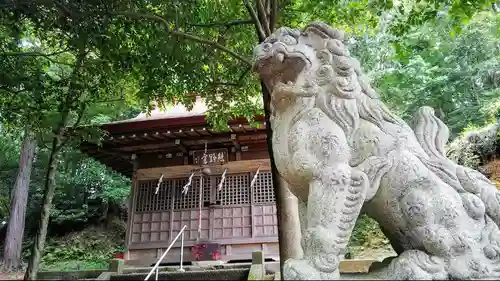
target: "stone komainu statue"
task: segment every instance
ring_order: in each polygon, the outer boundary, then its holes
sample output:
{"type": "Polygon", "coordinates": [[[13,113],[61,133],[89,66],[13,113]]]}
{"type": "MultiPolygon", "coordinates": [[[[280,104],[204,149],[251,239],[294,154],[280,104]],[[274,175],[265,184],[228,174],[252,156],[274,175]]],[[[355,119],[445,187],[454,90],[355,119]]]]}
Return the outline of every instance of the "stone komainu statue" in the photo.
{"type": "Polygon", "coordinates": [[[422,106],[416,114],[413,129],[386,108],[364,75],[357,60],[351,57],[343,42],[343,33],[323,23],[311,23],[302,31],[282,27],[254,49],[254,68],[271,92],[271,124],[273,131],[273,152],[278,171],[302,204],[301,218],[303,257],[286,261],[284,279],[339,279],[339,260],[343,255],[357,217],[363,212],[376,220],[398,254],[387,267],[378,272],[381,278],[394,279],[447,279],[500,278],[500,193],[490,181],[477,171],[459,165],[446,158],[444,149],[449,133],[447,126],[435,117],[432,108],[422,106]]]}

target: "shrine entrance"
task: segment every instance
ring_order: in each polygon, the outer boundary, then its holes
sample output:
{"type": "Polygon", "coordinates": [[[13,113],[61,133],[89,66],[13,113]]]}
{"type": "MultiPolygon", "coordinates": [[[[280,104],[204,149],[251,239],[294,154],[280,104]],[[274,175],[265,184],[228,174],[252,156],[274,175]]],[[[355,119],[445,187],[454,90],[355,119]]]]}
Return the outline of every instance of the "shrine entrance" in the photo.
{"type": "MultiPolygon", "coordinates": [[[[156,261],[185,224],[184,261],[200,260],[199,256],[192,252],[200,245],[216,246],[218,254],[211,258],[228,261],[250,260],[252,252],[261,250],[270,258],[279,259],[277,216],[269,159],[267,151],[265,126],[256,127],[250,125],[246,119],[235,119],[228,123],[228,133],[210,130],[204,116],[204,106],[198,97],[192,112],[184,112],[180,105],[171,116],[167,113],[153,112],[151,117],[141,116],[128,120],[104,125],[101,127],[110,134],[102,140],[102,145],[88,143],[80,147],[85,153],[113,169],[132,179],[132,186],[129,207],[126,240],[125,262],[131,265],[148,266],[156,261]]],[[[180,261],[180,242],[176,242],[165,259],[164,263],[175,263],[180,261]]],[[[257,116],[257,121],[265,125],[264,118],[257,116]]]]}
{"type": "Polygon", "coordinates": [[[176,235],[184,225],[188,226],[185,232],[185,241],[198,241],[223,243],[228,241],[250,239],[254,237],[267,237],[277,235],[276,208],[270,172],[260,172],[252,189],[250,186],[252,173],[227,175],[220,191],[218,185],[222,175],[210,176],[201,175],[193,179],[192,188],[187,189],[186,194],[182,192],[189,179],[187,178],[165,180],[160,186],[157,195],[155,191],[157,186],[157,181],[139,181],[139,189],[134,199],[135,203],[133,217],[132,244],[168,241],[176,235]],[[201,221],[199,215],[198,208],[201,199],[201,221]],[[202,178],[203,186],[200,194],[200,177],[202,178]],[[201,224],[201,230],[197,231],[201,224]]]}

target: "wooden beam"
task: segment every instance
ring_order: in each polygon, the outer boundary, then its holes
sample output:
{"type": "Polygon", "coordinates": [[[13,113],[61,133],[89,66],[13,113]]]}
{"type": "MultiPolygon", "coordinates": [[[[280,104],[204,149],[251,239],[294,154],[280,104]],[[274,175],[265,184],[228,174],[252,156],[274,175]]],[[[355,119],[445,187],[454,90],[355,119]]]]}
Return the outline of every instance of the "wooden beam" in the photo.
{"type": "Polygon", "coordinates": [[[175,145],[185,154],[189,153],[188,152],[188,150],[186,146],[182,144],[181,140],[180,139],[176,139],[175,141],[175,145]]]}
{"type": "Polygon", "coordinates": [[[192,136],[198,137],[202,136],[202,135],[198,133],[196,129],[192,128],[188,131],[190,132],[192,136]]]}
{"type": "Polygon", "coordinates": [[[175,135],[174,136],[183,138],[185,137],[189,137],[189,135],[182,129],[181,129],[171,132],[175,135]]]}
{"type": "MultiPolygon", "coordinates": [[[[161,141],[153,143],[149,143],[129,145],[120,146],[116,147],[112,146],[104,146],[103,149],[115,149],[115,151],[131,152],[142,151],[155,151],[174,147],[178,146],[175,141],[161,141]]],[[[182,145],[188,150],[190,147],[195,146],[204,145],[205,143],[210,144],[214,144],[223,143],[232,144],[231,135],[224,134],[226,135],[222,135],[210,137],[207,136],[194,139],[190,139],[182,140],[182,145]]],[[[265,132],[258,132],[253,134],[245,135],[237,135],[237,140],[240,145],[242,145],[245,143],[253,143],[263,141],[265,141],[266,137],[265,132]]]]}
{"type": "Polygon", "coordinates": [[[106,166],[112,170],[128,177],[130,177],[130,171],[131,167],[127,167],[128,163],[129,165],[130,163],[123,160],[111,157],[98,157],[100,158],[95,158],[96,160],[106,166]]]}
{"type": "Polygon", "coordinates": [[[231,140],[234,146],[237,150],[238,151],[242,150],[241,149],[241,146],[239,142],[238,143],[237,135],[235,134],[231,134],[231,140]]]}
{"type": "MultiPolygon", "coordinates": [[[[113,134],[126,133],[130,133],[139,131],[158,130],[174,130],[181,128],[203,127],[208,125],[204,115],[199,116],[195,116],[175,118],[157,119],[148,120],[140,122],[129,121],[127,122],[111,123],[102,125],[101,128],[113,134]]],[[[248,124],[248,119],[241,117],[229,121],[228,124],[232,125],[237,124],[248,124]]],[[[262,115],[255,116],[255,120],[262,123],[266,118],[262,115]]]]}
{"type": "Polygon", "coordinates": [[[112,145],[121,144],[127,144],[128,142],[124,135],[120,135],[122,136],[111,136],[104,142],[109,143],[112,145]]]}
{"type": "Polygon", "coordinates": [[[130,162],[130,158],[132,154],[133,153],[129,153],[115,150],[116,149],[104,149],[101,147],[95,145],[87,144],[82,144],[81,146],[81,150],[88,155],[94,158],[99,157],[99,155],[107,155],[124,159],[130,162]]]}
{"type": "Polygon", "coordinates": [[[165,139],[166,138],[162,136],[164,135],[157,131],[153,134],[151,134],[151,138],[155,139],[156,140],[160,140],[164,141],[165,139]]]}
{"type": "Polygon", "coordinates": [[[260,133],[250,133],[246,134],[238,135],[238,141],[241,143],[249,141],[264,140],[268,139],[267,138],[267,135],[264,133],[258,132],[260,133]]]}
{"type": "Polygon", "coordinates": [[[157,139],[153,137],[154,133],[149,133],[145,132],[147,133],[142,133],[142,139],[144,139],[148,141],[153,141],[157,139]]]}
{"type": "MultiPolygon", "coordinates": [[[[142,169],[137,170],[139,176],[141,180],[145,180],[158,179],[163,173],[166,178],[174,178],[189,177],[193,171],[200,170],[200,166],[196,165],[182,165],[178,166],[161,167],[142,169]]],[[[227,167],[229,173],[243,173],[251,171],[256,171],[260,167],[260,171],[270,171],[270,163],[269,159],[258,159],[256,160],[230,161],[222,165],[209,166],[212,171],[211,175],[212,174],[216,175],[218,174],[222,174],[227,167]]]]}
{"type": "Polygon", "coordinates": [[[211,136],[213,135],[210,131],[210,130],[205,127],[203,127],[201,131],[203,132],[203,135],[207,135],[211,136]]]}
{"type": "Polygon", "coordinates": [[[156,143],[152,144],[132,145],[128,146],[112,147],[118,151],[128,152],[132,153],[133,152],[141,152],[145,151],[162,149],[175,147],[175,143],[170,141],[168,142],[156,143]]]}
{"type": "Polygon", "coordinates": [[[241,124],[238,125],[239,129],[241,129],[244,133],[248,133],[247,132],[243,125],[241,124]]]}
{"type": "Polygon", "coordinates": [[[114,137],[112,136],[106,136],[102,137],[102,142],[106,143],[110,143],[114,142],[114,137]]]}

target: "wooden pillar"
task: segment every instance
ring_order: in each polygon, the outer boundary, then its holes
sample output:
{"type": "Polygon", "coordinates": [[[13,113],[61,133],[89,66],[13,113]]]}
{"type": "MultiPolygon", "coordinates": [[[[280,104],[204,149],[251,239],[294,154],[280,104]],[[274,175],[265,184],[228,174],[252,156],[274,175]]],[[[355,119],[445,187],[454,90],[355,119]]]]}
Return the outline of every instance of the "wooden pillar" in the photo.
{"type": "Polygon", "coordinates": [[[291,193],[286,182],[280,177],[280,185],[282,189],[283,198],[280,211],[281,217],[280,225],[282,233],[285,233],[280,238],[279,244],[286,245],[284,252],[285,256],[280,256],[280,260],[285,261],[291,258],[298,259],[303,256],[303,251],[301,245],[301,230],[298,203],[298,198],[291,193]]]}
{"type": "Polygon", "coordinates": [[[133,167],[132,181],[131,190],[129,196],[127,220],[127,226],[126,231],[125,244],[126,250],[124,254],[124,259],[126,260],[130,259],[129,255],[129,251],[128,249],[131,243],[132,239],[133,221],[133,217],[135,206],[135,197],[137,190],[138,179],[137,175],[138,163],[137,155],[132,153],[131,160],[133,167]]]}

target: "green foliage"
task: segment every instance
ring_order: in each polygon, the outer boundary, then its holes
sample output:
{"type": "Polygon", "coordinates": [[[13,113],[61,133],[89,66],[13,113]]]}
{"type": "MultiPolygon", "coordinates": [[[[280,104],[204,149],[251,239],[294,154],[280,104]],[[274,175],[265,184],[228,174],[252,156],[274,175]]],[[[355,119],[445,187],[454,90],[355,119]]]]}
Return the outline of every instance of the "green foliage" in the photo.
{"type": "Polygon", "coordinates": [[[65,271],[87,269],[102,269],[107,268],[110,260],[115,252],[123,246],[123,236],[125,229],[121,227],[112,231],[99,228],[92,227],[80,232],[73,233],[61,238],[53,238],[48,241],[42,261],[41,267],[45,270],[58,270],[65,271]]]}
{"type": "MultiPolygon", "coordinates": [[[[51,222],[51,229],[56,229],[62,225],[85,225],[89,223],[95,223],[105,216],[106,205],[113,205],[123,209],[131,186],[130,180],[110,170],[100,163],[83,155],[78,151],[71,149],[66,149],[61,158],[56,181],[57,185],[51,222]]],[[[4,161],[0,162],[0,220],[8,220],[10,209],[10,191],[14,183],[18,167],[20,144],[20,132],[10,132],[0,129],[0,155],[4,161]]],[[[30,185],[30,198],[27,211],[27,229],[30,233],[37,224],[34,219],[39,212],[41,200],[43,193],[43,185],[46,174],[48,151],[44,149],[39,149],[34,165],[30,185]]],[[[69,230],[65,226],[62,232],[69,230]]]]}
{"type": "Polygon", "coordinates": [[[352,255],[356,256],[362,253],[365,249],[373,249],[371,250],[380,249],[386,252],[390,252],[392,249],[388,239],[385,236],[381,230],[377,222],[373,219],[363,214],[357,220],[346,250],[346,251],[352,258],[352,255]]]}
{"type": "Polygon", "coordinates": [[[289,5],[285,6],[281,19],[280,24],[297,28],[302,28],[311,21],[323,21],[338,28],[345,30],[347,33],[362,34],[370,31],[376,28],[380,20],[379,16],[382,12],[390,10],[392,4],[385,1],[379,1],[358,0],[354,1],[292,1],[289,5]]]}
{"type": "Polygon", "coordinates": [[[41,263],[40,268],[44,271],[66,271],[91,270],[100,270],[107,269],[109,265],[109,260],[107,261],[102,260],[92,261],[67,260],[66,260],[62,260],[52,263],[41,263]]]}
{"type": "Polygon", "coordinates": [[[376,36],[363,38],[353,44],[354,53],[359,57],[381,94],[383,100],[406,119],[410,120],[418,107],[426,105],[435,108],[437,114],[450,128],[454,137],[470,124],[481,126],[493,119],[495,108],[490,105],[498,101],[500,96],[500,39],[498,32],[500,25],[500,14],[487,12],[476,15],[474,19],[464,26],[461,34],[450,36],[453,26],[448,18],[443,18],[433,24],[425,24],[418,29],[411,29],[406,35],[399,37],[389,34],[387,30],[391,23],[387,23],[376,36]],[[395,50],[390,47],[396,41],[395,50]]]}
{"type": "Polygon", "coordinates": [[[350,246],[365,246],[372,241],[374,237],[379,237],[385,238],[384,234],[381,231],[379,227],[377,222],[371,218],[365,215],[362,215],[357,219],[354,230],[351,236],[349,243],[350,246]]]}
{"type": "Polygon", "coordinates": [[[488,163],[491,159],[496,157],[497,151],[500,144],[500,121],[483,127],[474,126],[470,126],[465,129],[461,135],[448,145],[447,156],[451,159],[459,164],[476,169],[480,166],[488,163]]]}
{"type": "Polygon", "coordinates": [[[87,222],[89,219],[94,220],[103,216],[103,206],[109,204],[114,204],[120,206],[124,205],[129,193],[131,185],[130,181],[117,173],[110,172],[108,168],[92,159],[86,157],[77,152],[69,151],[65,153],[65,161],[61,168],[62,172],[58,173],[58,186],[56,196],[54,201],[55,205],[51,214],[53,218],[52,221],[55,224],[69,222],[87,222]]]}
{"type": "Polygon", "coordinates": [[[464,23],[466,24],[475,17],[476,13],[487,10],[488,11],[495,11],[493,5],[498,1],[494,0],[464,1],[460,0],[451,2],[447,1],[431,0],[422,0],[420,1],[404,1],[398,2],[394,1],[394,9],[399,15],[396,23],[391,28],[391,33],[398,35],[402,35],[407,32],[413,27],[423,25],[429,23],[433,24],[446,14],[449,18],[453,33],[459,33],[464,23]]]}
{"type": "MultiPolygon", "coordinates": [[[[64,3],[40,1],[37,5],[20,5],[15,8],[6,6],[5,14],[13,14],[11,21],[26,15],[34,24],[38,33],[52,32],[58,37],[68,33],[72,37],[63,45],[78,49],[77,42],[86,41],[98,57],[99,64],[93,66],[100,75],[91,76],[109,79],[116,74],[128,77],[130,81],[125,89],[134,89],[124,96],[139,103],[145,108],[152,109],[154,105],[175,100],[191,105],[192,100],[187,98],[184,94],[196,92],[204,96],[210,110],[208,118],[216,127],[224,127],[226,120],[237,115],[249,117],[262,112],[260,85],[256,77],[250,74],[249,63],[253,47],[257,42],[256,30],[247,8],[242,1],[150,1],[115,0],[102,2],[69,1],[64,3]],[[58,13],[63,13],[65,17],[59,17],[58,13]]],[[[372,34],[379,22],[381,15],[390,15],[394,21],[390,29],[393,34],[403,35],[414,26],[419,26],[428,21],[435,21],[439,12],[446,10],[453,27],[461,25],[479,10],[490,9],[493,2],[485,0],[468,2],[459,1],[451,3],[444,1],[423,2],[407,1],[400,2],[359,0],[355,1],[282,1],[272,0],[265,3],[274,2],[278,7],[276,16],[280,25],[300,27],[313,20],[322,20],[355,34],[372,34]]],[[[100,87],[114,84],[101,80],[100,87]]],[[[249,1],[249,5],[255,7],[255,1],[249,1]]]]}
{"type": "MultiPolygon", "coordinates": [[[[110,171],[103,165],[81,154],[80,152],[70,150],[64,152],[62,157],[63,161],[59,166],[59,170],[56,181],[57,185],[54,201],[54,206],[51,212],[51,228],[56,230],[58,225],[69,225],[64,230],[72,226],[85,225],[89,223],[97,223],[102,219],[106,217],[107,206],[112,205],[118,206],[118,208],[124,209],[124,205],[129,193],[131,184],[129,180],[118,174],[110,171]]],[[[45,175],[42,173],[39,179],[39,185],[35,183],[31,185],[32,191],[31,196],[33,204],[29,211],[38,212],[43,188],[41,184],[45,175]]],[[[32,182],[37,180],[37,175],[33,175],[32,182]]]]}

